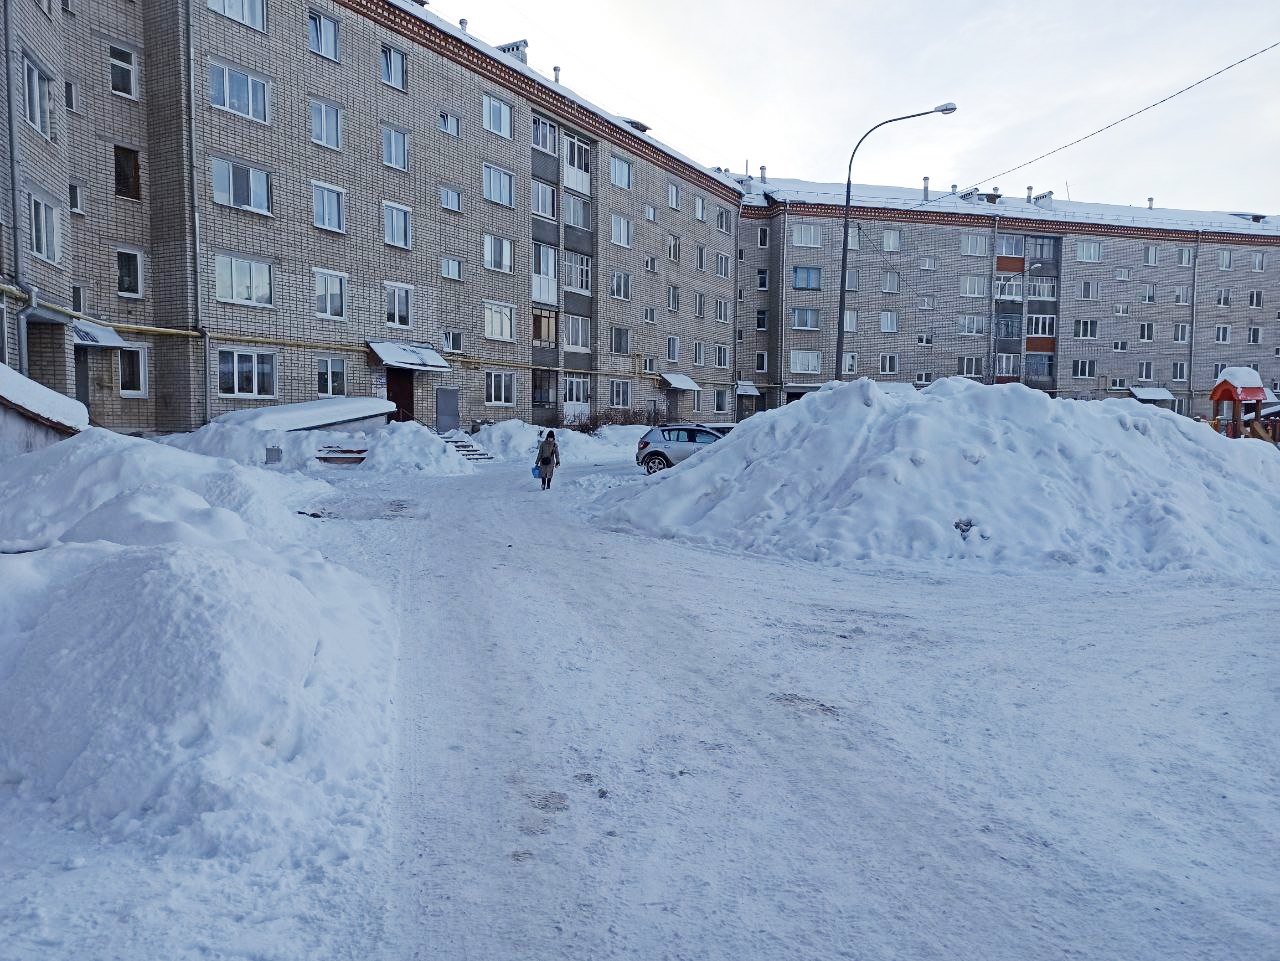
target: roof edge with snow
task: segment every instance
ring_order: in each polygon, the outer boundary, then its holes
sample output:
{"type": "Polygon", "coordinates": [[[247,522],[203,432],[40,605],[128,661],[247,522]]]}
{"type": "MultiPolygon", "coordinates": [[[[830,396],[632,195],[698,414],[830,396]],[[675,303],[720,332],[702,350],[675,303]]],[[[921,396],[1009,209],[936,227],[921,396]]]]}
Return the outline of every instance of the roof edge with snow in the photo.
{"type": "Polygon", "coordinates": [[[67,436],[75,434],[89,427],[88,409],[81,402],[51,389],[25,376],[5,364],[0,363],[0,403],[26,417],[67,436]]]}

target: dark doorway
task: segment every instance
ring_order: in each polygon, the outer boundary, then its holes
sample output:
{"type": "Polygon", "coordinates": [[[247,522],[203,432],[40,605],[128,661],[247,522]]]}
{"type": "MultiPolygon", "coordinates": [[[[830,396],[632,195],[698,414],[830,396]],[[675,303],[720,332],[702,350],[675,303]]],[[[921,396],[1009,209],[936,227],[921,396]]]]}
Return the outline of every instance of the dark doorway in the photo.
{"type": "Polygon", "coordinates": [[[459,392],[457,388],[436,388],[436,427],[439,432],[446,432],[458,429],[460,425],[459,410],[459,392]]]}
{"type": "Polygon", "coordinates": [[[412,421],[414,417],[414,372],[400,368],[386,367],[387,399],[396,405],[396,409],[391,415],[392,421],[412,421]]]}
{"type": "Polygon", "coordinates": [[[74,347],[75,398],[89,409],[89,362],[88,349],[83,347],[74,347]]]}

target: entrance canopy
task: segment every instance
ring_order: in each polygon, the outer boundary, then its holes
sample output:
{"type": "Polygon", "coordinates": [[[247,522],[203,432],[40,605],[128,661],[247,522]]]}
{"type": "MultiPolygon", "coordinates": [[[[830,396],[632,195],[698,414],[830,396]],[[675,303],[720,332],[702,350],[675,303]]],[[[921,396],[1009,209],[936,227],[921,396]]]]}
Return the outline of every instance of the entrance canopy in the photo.
{"type": "Polygon", "coordinates": [[[748,381],[738,381],[736,387],[736,392],[737,396],[760,396],[760,392],[752,382],[748,381]]]}
{"type": "Polygon", "coordinates": [[[701,387],[695,383],[692,379],[685,375],[677,373],[665,373],[661,375],[663,381],[671,388],[683,391],[702,391],[701,387]]]}
{"type": "Polygon", "coordinates": [[[128,345],[113,328],[95,323],[78,317],[71,324],[72,339],[75,346],[98,348],[122,348],[128,345]]]}
{"type": "Polygon", "coordinates": [[[446,371],[452,368],[431,345],[424,343],[396,342],[368,342],[369,347],[384,366],[419,371],[446,371]]]}
{"type": "Polygon", "coordinates": [[[1171,392],[1165,388],[1155,387],[1139,387],[1130,387],[1130,394],[1136,399],[1145,403],[1172,402],[1175,398],[1171,392]]]}

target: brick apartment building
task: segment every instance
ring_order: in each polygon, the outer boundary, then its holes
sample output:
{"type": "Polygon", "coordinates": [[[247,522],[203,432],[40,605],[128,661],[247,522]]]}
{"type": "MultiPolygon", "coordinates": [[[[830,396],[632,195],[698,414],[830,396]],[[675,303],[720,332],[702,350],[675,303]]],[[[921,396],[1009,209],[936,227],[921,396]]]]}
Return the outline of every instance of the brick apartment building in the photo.
{"type": "MultiPolygon", "coordinates": [[[[528,67],[523,41],[492,48],[410,0],[327,0],[295,5],[254,0],[8,0],[3,14],[8,121],[0,142],[0,360],[86,402],[96,423],[134,432],[188,430],[225,411],[340,394],[389,396],[404,415],[444,428],[512,416],[545,423],[609,408],[672,418],[727,419],[794,399],[835,374],[842,188],[708,170],[649,136],[645,124],[609,114],[528,67]]],[[[1280,219],[1254,214],[1199,213],[924,190],[857,188],[851,245],[844,367],[848,373],[919,384],[955,373],[992,382],[1018,380],[1068,397],[1138,396],[1187,412],[1204,412],[1217,367],[1254,364],[1269,384],[1280,379],[1280,219]]]]}

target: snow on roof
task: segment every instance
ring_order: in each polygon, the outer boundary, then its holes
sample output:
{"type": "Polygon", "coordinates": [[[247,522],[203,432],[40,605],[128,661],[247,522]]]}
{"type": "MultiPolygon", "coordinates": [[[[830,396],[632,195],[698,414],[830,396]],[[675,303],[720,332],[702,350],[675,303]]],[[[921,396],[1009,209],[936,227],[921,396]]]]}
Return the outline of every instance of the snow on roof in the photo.
{"type": "Polygon", "coordinates": [[[736,384],[736,396],[759,396],[760,392],[753,382],[749,381],[738,381],[736,384]]]}
{"type": "Polygon", "coordinates": [[[424,343],[392,342],[367,342],[370,348],[385,366],[414,370],[433,371],[443,371],[451,369],[449,364],[431,345],[424,343]]]}
{"type": "Polygon", "coordinates": [[[23,375],[0,362],[0,402],[32,418],[72,433],[86,429],[89,425],[89,416],[85,405],[76,400],[51,389],[23,375]]]}
{"type": "MultiPolygon", "coordinates": [[[[1218,211],[1201,211],[1081,202],[1052,198],[1045,207],[1030,203],[1022,196],[1002,196],[997,203],[988,203],[981,192],[972,200],[965,200],[959,194],[931,189],[929,201],[924,200],[922,187],[914,188],[858,184],[852,187],[852,205],[859,207],[876,207],[907,210],[921,209],[945,213],[1024,218],[1059,223],[1093,223],[1150,229],[1211,231],[1273,236],[1280,235],[1280,215],[1253,220],[1261,215],[1218,211]]],[[[844,206],[845,184],[826,184],[770,176],[766,183],[744,176],[738,180],[748,192],[743,202],[747,206],[766,206],[771,199],[776,202],[844,206]]]]}
{"type": "Polygon", "coordinates": [[[629,136],[638,138],[675,159],[717,180],[724,186],[739,194],[743,192],[742,186],[727,172],[708,167],[694,161],[636,127],[632,121],[601,108],[557,81],[552,80],[532,69],[525,63],[478,39],[411,0],[385,0],[388,4],[417,17],[436,29],[490,57],[533,80],[553,93],[561,95],[594,113],[629,136]]]}
{"type": "Polygon", "coordinates": [[[703,389],[688,376],[673,372],[661,374],[662,379],[666,381],[671,387],[678,390],[693,391],[700,391],[703,389]]]}
{"type": "Polygon", "coordinates": [[[1227,382],[1240,389],[1250,388],[1263,389],[1263,384],[1259,372],[1249,367],[1228,367],[1222,371],[1217,383],[1227,382]]]}
{"type": "Polygon", "coordinates": [[[75,318],[70,325],[74,344],[80,346],[99,348],[122,348],[127,346],[125,342],[113,328],[80,318],[75,318]]]}
{"type": "Polygon", "coordinates": [[[1146,402],[1171,401],[1175,399],[1173,395],[1168,389],[1159,387],[1146,387],[1137,386],[1129,388],[1131,395],[1137,400],[1146,402]]]}
{"type": "Polygon", "coordinates": [[[321,428],[388,414],[397,408],[393,402],[380,398],[337,397],[311,401],[228,412],[213,419],[218,423],[251,427],[262,430],[278,430],[289,431],[321,428]]]}

